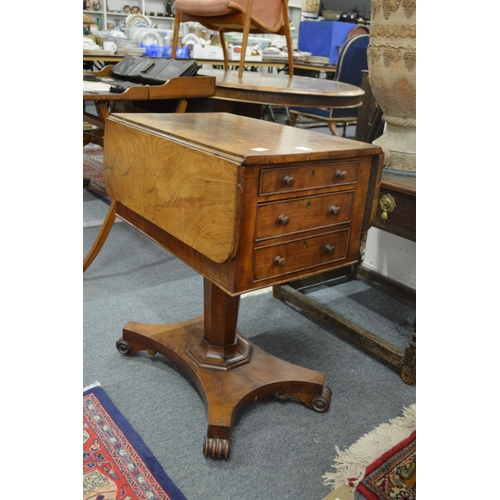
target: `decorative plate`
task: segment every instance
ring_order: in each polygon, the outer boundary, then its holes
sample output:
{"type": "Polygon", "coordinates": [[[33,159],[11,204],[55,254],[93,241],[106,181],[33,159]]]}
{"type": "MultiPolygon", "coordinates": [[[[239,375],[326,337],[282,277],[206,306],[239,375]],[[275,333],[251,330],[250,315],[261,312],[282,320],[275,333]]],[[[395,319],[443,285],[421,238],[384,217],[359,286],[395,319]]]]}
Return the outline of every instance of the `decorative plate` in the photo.
{"type": "Polygon", "coordinates": [[[152,26],[151,20],[146,16],[144,16],[137,14],[133,14],[126,17],[126,26],[130,28],[130,27],[134,27],[137,23],[145,23],[149,26],[152,26]]]}

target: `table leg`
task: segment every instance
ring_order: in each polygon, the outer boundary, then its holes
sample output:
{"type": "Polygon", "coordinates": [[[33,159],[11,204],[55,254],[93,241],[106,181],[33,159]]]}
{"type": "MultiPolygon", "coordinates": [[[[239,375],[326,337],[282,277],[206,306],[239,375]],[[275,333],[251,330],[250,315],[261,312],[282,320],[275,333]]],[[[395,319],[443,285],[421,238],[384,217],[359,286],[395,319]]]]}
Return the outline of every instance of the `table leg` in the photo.
{"type": "Polygon", "coordinates": [[[414,328],[411,339],[409,343],[404,352],[402,361],[401,374],[402,380],[406,383],[412,385],[416,385],[416,319],[414,322],[414,328]]]}
{"type": "Polygon", "coordinates": [[[116,217],[116,201],[113,199],[109,208],[103,223],[95,240],[91,248],[85,257],[83,261],[83,273],[89,267],[100,251],[105,242],[110,231],[112,227],[116,217]]]}
{"type": "Polygon", "coordinates": [[[236,328],[240,296],[232,297],[205,278],[204,283],[204,314],[190,320],[174,324],[156,325],[130,322],[123,328],[123,336],[117,343],[117,348],[121,354],[132,354],[145,349],[152,355],[159,353],[175,362],[190,376],[201,394],[207,409],[208,430],[204,442],[203,455],[218,459],[228,458],[230,453],[230,437],[231,427],[238,410],[261,397],[277,394],[283,397],[296,397],[308,407],[321,413],[329,409],[332,391],[324,384],[325,374],[291,364],[267,353],[245,338],[236,328]]]}

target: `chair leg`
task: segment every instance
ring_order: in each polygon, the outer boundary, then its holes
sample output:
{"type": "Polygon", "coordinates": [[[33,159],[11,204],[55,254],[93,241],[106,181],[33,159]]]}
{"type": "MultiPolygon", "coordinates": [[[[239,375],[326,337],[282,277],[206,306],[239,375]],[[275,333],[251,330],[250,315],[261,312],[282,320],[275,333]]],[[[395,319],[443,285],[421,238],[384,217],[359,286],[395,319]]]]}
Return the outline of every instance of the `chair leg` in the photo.
{"type": "Polygon", "coordinates": [[[328,126],[330,130],[333,135],[338,137],[339,135],[339,134],[336,128],[336,124],[335,121],[329,121],[328,124],[328,126]]]}
{"type": "Polygon", "coordinates": [[[293,51],[290,30],[290,24],[288,14],[288,0],[282,0],[283,19],[284,25],[284,32],[286,40],[288,53],[289,78],[293,77],[294,70],[293,65],[293,51]]]}
{"type": "Polygon", "coordinates": [[[172,53],[171,58],[175,60],[176,58],[176,50],[177,46],[180,27],[181,18],[182,16],[180,12],[177,12],[175,17],[174,30],[172,44],[172,53]]]}
{"type": "Polygon", "coordinates": [[[223,52],[224,66],[224,70],[228,72],[229,67],[228,60],[228,53],[223,30],[221,29],[219,32],[220,39],[222,47],[223,52]]]}
{"type": "Polygon", "coordinates": [[[252,10],[253,6],[253,0],[247,0],[245,19],[243,29],[242,42],[240,59],[240,63],[238,73],[238,79],[242,78],[243,73],[246,54],[246,50],[248,42],[248,37],[250,33],[251,15],[252,10]]]}

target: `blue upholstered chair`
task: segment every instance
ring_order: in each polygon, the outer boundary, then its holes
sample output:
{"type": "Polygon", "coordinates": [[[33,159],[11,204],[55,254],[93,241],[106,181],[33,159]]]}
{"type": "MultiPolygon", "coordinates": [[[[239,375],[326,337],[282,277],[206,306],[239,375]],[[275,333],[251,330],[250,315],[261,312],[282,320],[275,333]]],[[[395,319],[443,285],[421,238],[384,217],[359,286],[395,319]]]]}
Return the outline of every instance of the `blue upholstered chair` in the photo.
{"type": "MultiPolygon", "coordinates": [[[[362,76],[362,71],[367,69],[367,50],[369,39],[369,34],[361,34],[347,39],[340,52],[336,68],[335,79],[333,80],[351,84],[361,88],[362,76]]],[[[344,130],[343,134],[345,137],[345,131],[347,123],[356,123],[357,117],[358,107],[344,108],[305,108],[294,107],[289,108],[290,118],[290,124],[295,127],[298,116],[304,116],[322,122],[326,122],[333,135],[339,136],[336,126],[337,122],[344,124],[344,130]]]]}

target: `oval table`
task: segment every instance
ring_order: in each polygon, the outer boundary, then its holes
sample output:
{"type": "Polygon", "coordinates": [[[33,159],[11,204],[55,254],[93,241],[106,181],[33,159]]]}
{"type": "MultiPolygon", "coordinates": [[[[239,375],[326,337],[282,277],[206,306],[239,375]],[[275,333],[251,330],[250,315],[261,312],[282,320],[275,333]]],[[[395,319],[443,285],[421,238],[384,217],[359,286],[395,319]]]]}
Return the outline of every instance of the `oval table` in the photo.
{"type": "Polygon", "coordinates": [[[312,107],[353,107],[360,106],[364,92],[361,88],[348,84],[331,80],[299,76],[291,78],[287,75],[252,72],[245,72],[240,80],[237,71],[229,71],[209,69],[201,69],[197,74],[205,76],[212,76],[216,78],[216,89],[215,98],[248,103],[287,106],[312,107]]]}

